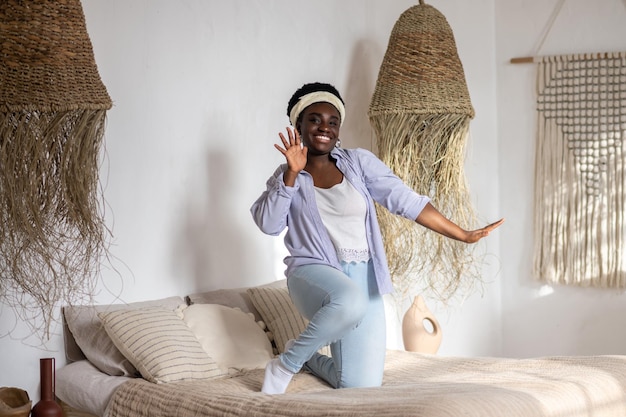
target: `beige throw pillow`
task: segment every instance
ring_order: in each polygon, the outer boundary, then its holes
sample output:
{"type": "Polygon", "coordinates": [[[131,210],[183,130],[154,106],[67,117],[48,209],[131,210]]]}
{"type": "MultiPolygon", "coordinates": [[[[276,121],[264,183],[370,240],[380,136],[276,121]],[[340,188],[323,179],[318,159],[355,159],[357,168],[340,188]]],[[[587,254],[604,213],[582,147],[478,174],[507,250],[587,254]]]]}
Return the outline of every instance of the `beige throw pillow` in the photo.
{"type": "MultiPolygon", "coordinates": [[[[217,304],[240,309],[246,313],[253,313],[256,321],[262,320],[260,314],[251,302],[247,289],[251,287],[238,287],[240,288],[221,289],[187,295],[186,300],[188,305],[197,304],[217,304]]],[[[269,283],[258,286],[259,287],[286,288],[286,279],[282,279],[277,281],[273,281],[269,283]]]]}
{"type": "Polygon", "coordinates": [[[101,371],[111,376],[130,376],[134,377],[138,375],[136,368],[124,356],[114,344],[106,332],[98,314],[104,312],[152,307],[157,307],[173,311],[185,301],[181,297],[176,296],[162,299],[121,304],[74,306],[67,306],[63,307],[64,320],[67,327],[65,336],[66,340],[66,354],[68,354],[68,360],[73,361],[84,359],[82,355],[101,371]],[[68,351],[69,347],[73,346],[76,351],[76,345],[80,348],[80,352],[68,351]]]}
{"type": "MultiPolygon", "coordinates": [[[[252,302],[261,315],[269,330],[273,333],[275,345],[281,354],[284,350],[285,344],[288,340],[297,338],[304,330],[308,324],[307,320],[303,318],[293,303],[291,299],[287,288],[253,287],[247,290],[252,302]]],[[[329,347],[320,348],[320,353],[330,355],[330,351],[329,347]]]]}
{"type": "Polygon", "coordinates": [[[255,321],[252,313],[247,314],[238,309],[216,304],[194,304],[183,310],[183,319],[196,336],[205,352],[218,363],[221,369],[225,371],[232,369],[253,369],[264,368],[269,360],[273,358],[272,346],[264,331],[255,321]]]}
{"type": "Polygon", "coordinates": [[[164,383],[182,380],[217,378],[226,374],[218,365],[202,348],[199,341],[177,312],[159,308],[145,308],[141,309],[123,310],[100,313],[99,316],[103,323],[106,331],[115,345],[121,352],[139,371],[144,379],[156,383],[164,383]]]}

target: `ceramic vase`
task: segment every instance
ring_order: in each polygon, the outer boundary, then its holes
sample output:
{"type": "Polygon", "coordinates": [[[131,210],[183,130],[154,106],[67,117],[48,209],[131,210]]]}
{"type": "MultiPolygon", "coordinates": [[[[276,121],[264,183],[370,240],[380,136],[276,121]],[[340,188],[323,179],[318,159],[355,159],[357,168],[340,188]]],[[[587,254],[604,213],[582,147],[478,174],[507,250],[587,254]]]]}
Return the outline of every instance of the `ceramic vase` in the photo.
{"type": "Polygon", "coordinates": [[[63,412],[61,406],[56,402],[55,393],[55,358],[42,358],[40,361],[40,382],[41,398],[39,402],[35,404],[31,412],[31,417],[63,417],[63,412]]]}
{"type": "Polygon", "coordinates": [[[406,312],[402,321],[402,333],[405,350],[415,352],[434,354],[438,351],[442,338],[442,334],[440,326],[436,318],[428,308],[422,296],[417,295],[414,299],[412,304],[406,312]]]}

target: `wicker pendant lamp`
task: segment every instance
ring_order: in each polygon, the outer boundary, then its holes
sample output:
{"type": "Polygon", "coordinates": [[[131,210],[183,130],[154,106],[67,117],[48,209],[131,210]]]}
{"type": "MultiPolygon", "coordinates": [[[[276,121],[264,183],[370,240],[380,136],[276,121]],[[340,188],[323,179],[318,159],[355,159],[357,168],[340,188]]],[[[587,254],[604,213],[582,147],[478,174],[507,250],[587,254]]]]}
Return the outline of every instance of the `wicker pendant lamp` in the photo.
{"type": "Polygon", "coordinates": [[[48,337],[55,307],[61,302],[70,303],[92,294],[109,233],[104,224],[99,193],[98,163],[104,130],[106,110],[111,108],[112,102],[98,74],[80,0],[7,0],[0,2],[0,302],[13,308],[20,319],[28,323],[37,335],[48,337]]]}
{"type": "MultiPolygon", "coordinates": [[[[434,205],[445,215],[463,227],[468,227],[474,223],[474,212],[469,201],[463,168],[470,119],[474,117],[474,110],[471,103],[462,65],[457,52],[453,33],[446,19],[437,9],[421,1],[401,14],[393,28],[380,70],[369,110],[369,118],[376,135],[379,157],[410,186],[418,192],[431,197],[434,205]]],[[[424,229],[405,219],[390,214],[385,210],[377,210],[395,287],[405,296],[407,291],[431,289],[443,300],[447,300],[461,288],[473,285],[468,276],[478,276],[473,270],[472,256],[467,246],[424,229]]]]}

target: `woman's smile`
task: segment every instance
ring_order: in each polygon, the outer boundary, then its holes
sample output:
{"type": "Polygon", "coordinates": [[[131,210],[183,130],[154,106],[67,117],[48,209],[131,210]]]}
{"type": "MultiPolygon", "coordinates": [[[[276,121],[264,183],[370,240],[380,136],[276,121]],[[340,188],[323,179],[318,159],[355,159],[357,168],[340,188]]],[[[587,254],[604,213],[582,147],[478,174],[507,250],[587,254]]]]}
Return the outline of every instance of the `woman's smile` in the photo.
{"type": "Polygon", "coordinates": [[[330,142],[331,140],[332,139],[328,136],[324,135],[317,135],[313,136],[313,139],[317,141],[324,142],[330,142]]]}

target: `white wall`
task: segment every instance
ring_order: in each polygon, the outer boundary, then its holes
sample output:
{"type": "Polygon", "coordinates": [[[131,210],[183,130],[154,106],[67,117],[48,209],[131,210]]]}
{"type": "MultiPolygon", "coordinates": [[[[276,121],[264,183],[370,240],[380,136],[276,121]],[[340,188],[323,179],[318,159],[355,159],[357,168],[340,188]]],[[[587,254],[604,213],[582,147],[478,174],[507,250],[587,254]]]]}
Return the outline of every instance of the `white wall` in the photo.
{"type": "MultiPolygon", "coordinates": [[[[559,354],[626,354],[626,337],[623,331],[626,324],[626,299],[621,291],[545,285],[533,279],[531,272],[532,254],[534,155],[535,149],[535,67],[531,64],[510,65],[509,60],[514,57],[533,55],[540,44],[558,0],[496,0],[496,50],[498,97],[498,158],[500,162],[500,212],[510,220],[502,229],[500,254],[502,263],[503,354],[514,357],[559,354]]],[[[626,3],[622,0],[569,0],[564,3],[538,52],[539,56],[589,52],[626,51],[626,3]]]]}
{"type": "MultiPolygon", "coordinates": [[[[401,13],[418,1],[398,0],[322,0],[314,3],[290,0],[107,0],[82,0],[100,73],[115,104],[108,114],[105,158],[102,171],[108,222],[114,233],[112,267],[104,270],[97,302],[144,300],[218,288],[259,284],[281,277],[282,242],[256,230],[248,210],[281,158],[272,145],[288,122],[284,112],[288,98],[303,83],[316,80],[332,82],[341,90],[347,103],[348,116],[341,135],[343,146],[376,149],[366,113],[391,29],[401,13]]],[[[539,287],[530,278],[533,119],[532,76],[530,68],[505,64],[510,57],[529,53],[554,1],[456,0],[427,0],[445,15],[454,31],[476,115],[472,122],[466,169],[470,190],[480,218],[486,223],[505,215],[507,223],[480,245],[488,256],[482,291],[448,308],[428,300],[444,328],[441,355],[520,355],[601,352],[603,347],[578,338],[581,329],[608,342],[619,333],[601,326],[590,328],[595,316],[616,315],[611,325],[618,323],[621,297],[601,292],[555,289],[556,304],[534,297],[539,287]]],[[[38,399],[38,358],[55,356],[59,367],[64,361],[60,328],[47,345],[48,351],[34,347],[32,338],[22,341],[24,326],[18,323],[13,337],[0,338],[0,386],[20,386],[38,399]]],[[[399,347],[398,314],[390,311],[390,347],[399,347]]],[[[5,306],[0,314],[0,330],[11,328],[15,320],[5,306]]],[[[581,23],[572,10],[566,33],[581,23]]],[[[584,41],[595,28],[590,28],[579,40],[584,41]]],[[[559,53],[567,38],[553,50],[559,53]]]]}

